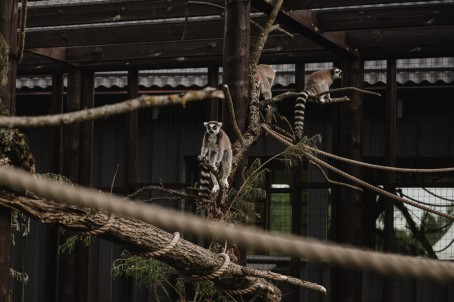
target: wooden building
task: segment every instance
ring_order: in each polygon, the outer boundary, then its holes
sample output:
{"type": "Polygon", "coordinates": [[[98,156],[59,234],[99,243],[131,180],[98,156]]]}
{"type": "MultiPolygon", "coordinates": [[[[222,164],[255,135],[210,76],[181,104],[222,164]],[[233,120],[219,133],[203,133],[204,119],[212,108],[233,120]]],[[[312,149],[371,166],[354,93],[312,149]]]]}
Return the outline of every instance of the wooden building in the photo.
{"type": "MultiPolygon", "coordinates": [[[[352,105],[309,105],[306,114],[306,136],[321,135],[322,141],[318,146],[321,150],[370,163],[418,168],[454,167],[454,120],[450,117],[454,111],[454,1],[435,1],[395,3],[391,1],[298,1],[286,0],[277,20],[294,38],[275,31],[269,38],[261,61],[272,65],[278,70],[273,95],[286,91],[302,90],[304,76],[313,71],[336,66],[345,70],[344,86],[360,86],[381,93],[383,98],[373,96],[355,97],[352,105]]],[[[222,69],[224,18],[221,10],[215,6],[185,5],[187,1],[50,0],[29,2],[24,60],[18,65],[16,115],[37,115],[63,112],[114,103],[143,94],[164,94],[217,85],[223,82],[222,69]],[[189,8],[189,21],[185,24],[185,8],[189,8]]],[[[193,185],[199,174],[196,158],[199,153],[204,121],[222,118],[222,105],[212,101],[182,106],[153,108],[70,127],[34,128],[22,129],[37,160],[38,173],[61,173],[75,182],[123,196],[149,184],[163,184],[167,187],[182,189],[193,185]]],[[[267,197],[255,205],[257,214],[249,217],[249,223],[269,230],[296,234],[376,249],[424,256],[417,243],[409,241],[410,233],[391,202],[369,191],[354,193],[328,183],[318,169],[306,164],[290,170],[278,162],[273,162],[265,186],[267,197]],[[376,206],[383,201],[384,209],[376,206]]],[[[78,248],[74,259],[77,271],[68,273],[57,259],[65,256],[57,255],[58,235],[53,227],[33,222],[29,236],[17,240],[14,249],[14,269],[26,271],[30,278],[25,288],[25,301],[57,301],[58,275],[75,273],[77,296],[74,301],[154,301],[152,290],[128,279],[112,279],[110,273],[111,264],[123,251],[122,246],[96,238],[87,249],[78,248]]],[[[299,277],[329,287],[328,297],[285,285],[281,287],[286,301],[452,301],[454,293],[450,287],[417,280],[387,279],[370,273],[348,272],[286,256],[248,251],[248,265],[299,277]]],[[[436,196],[434,204],[444,199],[443,210],[451,211],[454,201],[453,175],[397,175],[340,165],[350,173],[389,190],[398,189],[416,200],[418,190],[427,189],[436,196]]],[[[284,148],[270,136],[262,138],[251,150],[249,158],[269,158],[284,148]]],[[[251,18],[262,25],[272,7],[267,0],[251,0],[251,18]]],[[[277,106],[277,111],[292,121],[294,101],[290,98],[277,106]]],[[[193,204],[181,201],[161,204],[193,212],[193,204]]],[[[21,284],[15,282],[12,301],[20,301],[21,284]]],[[[251,26],[251,42],[257,38],[258,29],[251,26]]],[[[442,233],[452,232],[452,228],[444,226],[442,233]]],[[[145,194],[139,197],[145,200],[155,196],[145,194]]],[[[224,0],[209,1],[224,6],[224,0]]],[[[423,219],[419,213],[413,213],[415,219],[423,219]]]]}

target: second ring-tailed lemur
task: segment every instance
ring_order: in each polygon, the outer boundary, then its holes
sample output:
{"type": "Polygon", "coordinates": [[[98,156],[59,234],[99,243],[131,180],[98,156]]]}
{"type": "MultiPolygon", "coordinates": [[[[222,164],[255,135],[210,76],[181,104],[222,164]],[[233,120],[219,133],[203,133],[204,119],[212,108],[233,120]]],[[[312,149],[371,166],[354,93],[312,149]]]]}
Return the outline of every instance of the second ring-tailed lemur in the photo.
{"type": "Polygon", "coordinates": [[[276,70],[274,70],[271,66],[264,64],[260,64],[256,66],[256,68],[254,76],[257,81],[258,81],[259,85],[260,95],[266,100],[272,98],[272,95],[271,88],[275,78],[276,70]]]}
{"type": "MultiPolygon", "coordinates": [[[[297,142],[298,142],[303,138],[304,119],[306,102],[309,96],[315,96],[321,93],[328,91],[331,85],[335,79],[342,79],[342,71],[337,68],[331,68],[333,69],[318,71],[314,72],[308,76],[304,90],[300,94],[296,101],[295,107],[294,118],[295,137],[297,142]]],[[[318,101],[322,103],[328,102],[332,101],[329,94],[324,94],[318,98],[318,101]]]]}
{"type": "MultiPolygon", "coordinates": [[[[221,183],[224,188],[228,188],[229,186],[227,179],[232,169],[232,152],[230,139],[225,132],[221,129],[222,123],[215,121],[203,122],[206,129],[202,143],[201,154],[197,157],[200,161],[208,155],[208,160],[210,164],[216,172],[220,167],[222,170],[222,174],[221,183]]],[[[213,186],[212,191],[219,191],[219,184],[214,175],[211,175],[213,186]]]]}

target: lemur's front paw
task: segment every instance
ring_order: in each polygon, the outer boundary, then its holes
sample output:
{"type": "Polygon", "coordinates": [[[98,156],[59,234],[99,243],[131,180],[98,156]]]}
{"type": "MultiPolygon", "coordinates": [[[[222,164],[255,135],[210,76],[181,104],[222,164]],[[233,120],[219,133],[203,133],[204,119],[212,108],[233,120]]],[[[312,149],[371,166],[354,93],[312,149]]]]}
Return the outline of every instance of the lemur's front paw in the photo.
{"type": "Polygon", "coordinates": [[[204,156],[200,154],[200,156],[199,154],[197,158],[199,162],[200,161],[201,161],[206,157],[204,156]]]}
{"type": "Polygon", "coordinates": [[[212,192],[218,192],[220,188],[218,184],[215,184],[212,189],[212,192]]]}
{"type": "Polygon", "coordinates": [[[222,180],[221,183],[222,183],[222,187],[225,189],[228,189],[229,188],[229,184],[227,180],[222,180]]]}

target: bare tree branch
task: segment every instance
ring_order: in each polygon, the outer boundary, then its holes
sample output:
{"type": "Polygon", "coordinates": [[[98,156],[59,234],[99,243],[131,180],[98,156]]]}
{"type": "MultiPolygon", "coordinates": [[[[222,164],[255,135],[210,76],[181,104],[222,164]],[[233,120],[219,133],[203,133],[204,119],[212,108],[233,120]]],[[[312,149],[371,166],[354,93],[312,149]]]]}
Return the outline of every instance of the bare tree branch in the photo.
{"type": "Polygon", "coordinates": [[[241,145],[244,145],[244,138],[239,127],[237,122],[233,105],[233,101],[230,92],[228,85],[223,84],[223,91],[226,98],[228,111],[229,112],[233,127],[237,135],[237,136],[241,143],[241,145]]]}
{"type": "Polygon", "coordinates": [[[61,114],[52,115],[19,117],[15,116],[12,117],[0,116],[0,127],[6,127],[10,128],[17,127],[32,127],[53,126],[66,125],[74,123],[78,123],[89,120],[93,120],[119,114],[130,112],[140,108],[156,106],[163,106],[180,104],[184,107],[188,102],[199,101],[213,98],[224,99],[223,92],[212,88],[208,87],[198,91],[190,91],[184,94],[174,94],[163,96],[154,96],[146,95],[119,103],[110,105],[61,114]]]}

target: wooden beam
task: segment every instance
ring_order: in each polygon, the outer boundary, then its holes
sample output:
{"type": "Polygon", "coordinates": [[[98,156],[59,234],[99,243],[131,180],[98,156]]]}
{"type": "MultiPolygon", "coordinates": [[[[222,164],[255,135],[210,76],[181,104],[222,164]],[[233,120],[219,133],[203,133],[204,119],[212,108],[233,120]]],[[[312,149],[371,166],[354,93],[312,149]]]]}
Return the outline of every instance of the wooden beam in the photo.
{"type": "Polygon", "coordinates": [[[55,47],[51,48],[34,48],[26,49],[27,52],[53,60],[61,62],[66,62],[66,47],[55,47]]]}
{"type": "MultiPolygon", "coordinates": [[[[173,58],[181,62],[187,61],[199,56],[207,58],[211,56],[217,56],[222,55],[224,48],[224,41],[221,37],[220,39],[212,39],[184,41],[166,41],[153,43],[149,43],[117,45],[110,45],[94,47],[73,47],[68,49],[67,58],[68,62],[73,63],[94,63],[104,61],[125,60],[125,63],[129,61],[140,59],[158,60],[166,58],[173,58]]],[[[286,53],[294,51],[317,50],[321,50],[318,46],[304,38],[300,36],[290,39],[286,36],[281,35],[279,36],[273,36],[269,38],[265,48],[265,53],[275,53],[281,51],[286,53]]],[[[250,41],[255,41],[257,37],[252,37],[250,41]]]]}
{"type": "MultiPolygon", "coordinates": [[[[336,53],[344,57],[359,57],[359,52],[355,49],[347,45],[344,34],[338,33],[335,35],[321,32],[318,26],[316,13],[311,11],[289,11],[281,10],[277,18],[277,22],[285,26],[294,30],[298,33],[327,49],[336,53]]],[[[252,0],[252,5],[266,14],[270,13],[273,6],[265,0],[252,0]]]]}
{"type": "Polygon", "coordinates": [[[368,59],[379,58],[387,58],[400,57],[404,58],[409,57],[440,56],[450,56],[454,47],[454,41],[452,38],[454,35],[454,27],[441,27],[423,28],[411,28],[397,31],[392,29],[376,31],[359,31],[349,32],[348,39],[351,46],[360,49],[363,57],[368,59]]]}
{"type": "Polygon", "coordinates": [[[362,30],[379,29],[394,28],[394,30],[400,30],[406,27],[425,27],[445,25],[454,25],[454,3],[445,3],[447,4],[428,5],[415,7],[371,8],[363,9],[365,8],[350,9],[339,11],[322,11],[318,12],[318,25],[321,30],[325,32],[332,31],[362,30]]]}
{"type": "MultiPolygon", "coordinates": [[[[321,1],[315,0],[285,0],[285,7],[290,10],[308,9],[323,8],[331,8],[351,6],[364,5],[389,4],[399,2],[395,0],[342,0],[344,1],[330,0],[321,1]]],[[[418,2],[418,0],[408,0],[404,2],[418,2]]],[[[435,0],[430,0],[426,2],[437,1],[435,0]]]]}
{"type": "MultiPolygon", "coordinates": [[[[181,18],[185,16],[185,6],[188,0],[155,0],[151,1],[147,0],[131,0],[127,1],[80,2],[63,4],[54,2],[44,1],[33,3],[29,2],[27,25],[28,28],[52,26],[87,24],[147,20],[170,18],[181,18]]],[[[222,11],[212,6],[200,5],[190,5],[188,12],[189,17],[212,15],[219,15],[222,11]]],[[[212,0],[208,2],[224,6],[224,0],[212,0]]]]}

